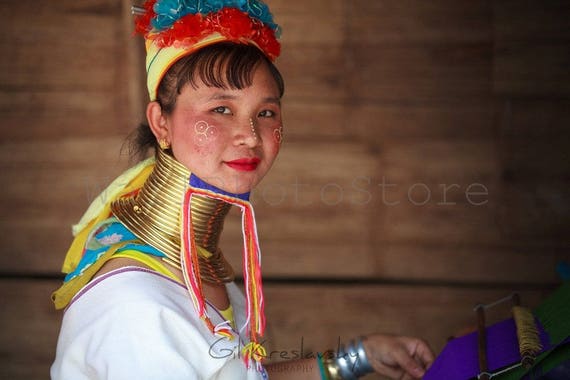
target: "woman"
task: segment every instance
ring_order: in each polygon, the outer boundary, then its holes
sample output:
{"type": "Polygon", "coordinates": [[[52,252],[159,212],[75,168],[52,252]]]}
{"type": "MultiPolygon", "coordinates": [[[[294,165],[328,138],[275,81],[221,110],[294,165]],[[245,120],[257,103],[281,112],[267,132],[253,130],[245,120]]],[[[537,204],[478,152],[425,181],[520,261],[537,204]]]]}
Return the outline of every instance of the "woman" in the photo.
{"type": "Polygon", "coordinates": [[[137,30],[145,35],[147,50],[147,81],[150,98],[146,113],[148,124],[139,128],[140,150],[152,145],[156,151],[155,158],[143,161],[116,179],[90,207],[78,225],[74,227],[75,239],[64,262],[64,271],[68,274],[63,286],[53,294],[56,307],[66,308],[51,374],[54,379],[228,379],[353,379],[375,370],[393,378],[420,378],[434,358],[426,343],[414,338],[372,335],[353,342],[339,352],[284,363],[261,365],[266,352],[261,344],[265,326],[264,303],[259,262],[260,256],[253,210],[248,195],[267,173],[279,152],[283,134],[280,100],[284,91],[282,76],[272,62],[279,55],[278,30],[266,5],[258,1],[214,1],[151,0],[138,9],[137,30]],[[232,205],[241,208],[244,240],[243,268],[245,287],[245,298],[233,282],[233,271],[217,246],[225,217],[232,205]]]}

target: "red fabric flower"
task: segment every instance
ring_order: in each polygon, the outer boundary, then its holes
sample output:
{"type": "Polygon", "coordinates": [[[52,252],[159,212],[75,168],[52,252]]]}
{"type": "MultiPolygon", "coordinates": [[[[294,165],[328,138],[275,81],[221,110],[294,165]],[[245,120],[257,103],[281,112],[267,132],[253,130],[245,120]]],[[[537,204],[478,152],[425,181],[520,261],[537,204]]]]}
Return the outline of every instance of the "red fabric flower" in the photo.
{"type": "Polygon", "coordinates": [[[281,47],[275,36],[274,31],[265,25],[259,32],[254,40],[270,59],[273,60],[279,56],[281,47]]]}
{"type": "Polygon", "coordinates": [[[137,16],[135,20],[135,33],[141,34],[144,35],[150,31],[150,21],[153,17],[147,13],[143,15],[137,16]]]}
{"type": "Polygon", "coordinates": [[[152,27],[151,21],[156,15],[153,8],[157,0],[149,0],[144,3],[143,6],[145,10],[145,15],[140,15],[135,18],[135,32],[140,34],[145,35],[150,31],[151,31],[152,27]]]}
{"type": "Polygon", "coordinates": [[[225,8],[216,14],[216,20],[221,28],[220,32],[225,36],[231,39],[237,40],[240,39],[249,39],[253,34],[253,24],[251,19],[248,14],[241,11],[235,8],[225,8]]]}
{"type": "Polygon", "coordinates": [[[224,8],[218,12],[209,14],[205,16],[201,14],[188,14],[174,22],[170,28],[157,32],[153,32],[152,20],[157,16],[153,9],[158,0],[149,0],[144,3],[145,14],[137,17],[135,21],[135,32],[142,34],[147,38],[153,39],[158,46],[163,47],[174,46],[179,47],[192,45],[208,35],[218,32],[230,41],[239,42],[254,42],[271,60],[275,60],[280,54],[280,44],[276,38],[274,30],[237,8],[224,8]]]}
{"type": "Polygon", "coordinates": [[[178,20],[174,24],[172,28],[172,35],[175,40],[193,42],[197,41],[207,30],[206,26],[201,15],[200,14],[192,15],[194,14],[189,14],[178,20]]]}
{"type": "Polygon", "coordinates": [[[170,29],[161,33],[150,36],[155,42],[159,47],[166,47],[170,46],[175,42],[175,38],[172,29],[170,29]]]}

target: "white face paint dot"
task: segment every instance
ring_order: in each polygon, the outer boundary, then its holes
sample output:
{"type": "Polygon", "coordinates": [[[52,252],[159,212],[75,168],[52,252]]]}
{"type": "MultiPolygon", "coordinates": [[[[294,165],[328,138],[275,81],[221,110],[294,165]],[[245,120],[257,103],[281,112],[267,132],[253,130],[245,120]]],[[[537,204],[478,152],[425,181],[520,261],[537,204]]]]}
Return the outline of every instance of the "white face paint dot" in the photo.
{"type": "Polygon", "coordinates": [[[254,122],[252,118],[250,118],[250,125],[253,137],[256,141],[258,138],[257,133],[254,122]]]}

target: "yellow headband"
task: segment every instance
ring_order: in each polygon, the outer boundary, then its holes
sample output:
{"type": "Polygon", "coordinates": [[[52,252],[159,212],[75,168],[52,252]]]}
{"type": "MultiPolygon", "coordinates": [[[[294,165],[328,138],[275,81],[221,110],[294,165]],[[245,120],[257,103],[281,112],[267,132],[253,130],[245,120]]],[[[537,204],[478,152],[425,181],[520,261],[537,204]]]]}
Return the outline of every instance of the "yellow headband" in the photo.
{"type": "Polygon", "coordinates": [[[181,58],[192,53],[205,46],[226,40],[224,37],[216,33],[209,36],[188,48],[184,48],[172,46],[164,47],[160,47],[152,40],[146,40],[146,46],[147,54],[146,59],[147,85],[150,101],[155,101],[157,97],[157,93],[158,87],[162,79],[171,66],[181,58]]]}

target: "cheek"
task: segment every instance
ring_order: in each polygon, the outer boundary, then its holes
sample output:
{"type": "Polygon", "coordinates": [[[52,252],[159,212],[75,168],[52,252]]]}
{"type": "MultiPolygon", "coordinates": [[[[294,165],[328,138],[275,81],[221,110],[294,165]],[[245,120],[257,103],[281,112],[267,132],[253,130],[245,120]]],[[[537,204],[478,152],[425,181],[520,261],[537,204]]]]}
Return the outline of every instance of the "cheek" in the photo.
{"type": "Polygon", "coordinates": [[[198,153],[205,155],[211,152],[213,148],[213,146],[217,141],[219,137],[219,131],[217,127],[205,121],[197,121],[194,126],[191,132],[191,137],[194,144],[198,153]]]}
{"type": "Polygon", "coordinates": [[[272,131],[271,130],[271,135],[267,137],[267,150],[269,154],[275,157],[279,152],[280,150],[283,137],[282,132],[282,128],[277,128],[272,131]]]}
{"type": "Polygon", "coordinates": [[[281,125],[273,129],[273,141],[279,145],[281,145],[281,144],[283,140],[283,129],[282,125],[281,125]]]}

